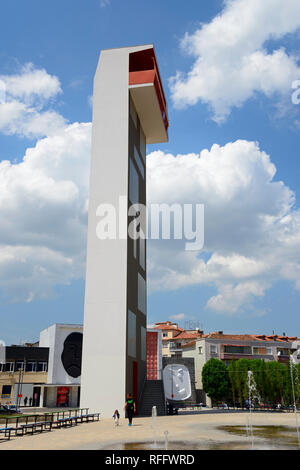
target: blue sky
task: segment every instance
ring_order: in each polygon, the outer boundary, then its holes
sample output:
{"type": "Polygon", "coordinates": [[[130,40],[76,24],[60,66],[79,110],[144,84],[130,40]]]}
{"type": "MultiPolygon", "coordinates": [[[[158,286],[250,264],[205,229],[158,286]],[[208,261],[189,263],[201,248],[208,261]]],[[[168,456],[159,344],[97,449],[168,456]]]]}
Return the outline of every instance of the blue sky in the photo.
{"type": "Polygon", "coordinates": [[[174,1],[113,0],[103,3],[99,0],[52,2],[10,0],[1,6],[0,55],[0,78],[7,86],[6,102],[0,105],[0,259],[0,304],[1,338],[9,344],[37,339],[40,330],[55,322],[83,322],[85,237],[86,221],[85,203],[88,196],[87,178],[88,174],[92,84],[100,49],[154,43],[169,106],[170,131],[168,143],[148,147],[149,177],[155,178],[157,186],[148,188],[150,199],[167,200],[172,183],[175,202],[182,200],[204,203],[206,208],[205,252],[191,255],[182,252],[173,244],[150,245],[148,252],[152,285],[148,300],[148,323],[176,318],[183,327],[188,320],[198,321],[206,332],[218,330],[235,333],[285,333],[299,336],[300,264],[299,161],[300,105],[291,103],[292,81],[300,79],[299,43],[300,13],[297,0],[257,0],[209,1],[189,0],[185,3],[174,1]],[[167,161],[175,176],[170,183],[161,162],[167,161]],[[186,182],[177,190],[181,174],[186,182]]]}

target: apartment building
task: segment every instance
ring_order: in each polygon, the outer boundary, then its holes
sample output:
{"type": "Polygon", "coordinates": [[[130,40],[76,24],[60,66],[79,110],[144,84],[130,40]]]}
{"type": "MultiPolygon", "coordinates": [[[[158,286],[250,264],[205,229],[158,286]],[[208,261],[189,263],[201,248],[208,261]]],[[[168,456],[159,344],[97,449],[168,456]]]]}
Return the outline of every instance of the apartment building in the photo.
{"type": "Polygon", "coordinates": [[[5,362],[0,365],[0,400],[1,404],[17,403],[17,397],[19,405],[30,404],[33,406],[39,406],[39,402],[41,386],[47,382],[48,368],[49,348],[30,344],[23,345],[14,345],[5,347],[5,362]]]}
{"type": "Polygon", "coordinates": [[[221,360],[227,365],[233,360],[237,360],[241,358],[252,359],[262,359],[265,361],[278,361],[284,363],[288,362],[291,352],[295,351],[300,345],[300,339],[296,337],[289,337],[284,334],[280,336],[276,335],[258,335],[246,334],[236,335],[225,334],[221,331],[209,333],[182,345],[182,357],[190,357],[194,358],[195,364],[195,385],[198,399],[203,402],[209,402],[202,389],[202,369],[204,365],[209,359],[214,358],[221,360]]]}
{"type": "Polygon", "coordinates": [[[182,357],[183,345],[189,343],[198,339],[202,337],[203,333],[204,332],[197,329],[191,330],[186,330],[179,327],[177,323],[174,323],[170,321],[162,322],[155,323],[155,329],[161,330],[162,334],[162,357],[182,357]]]}

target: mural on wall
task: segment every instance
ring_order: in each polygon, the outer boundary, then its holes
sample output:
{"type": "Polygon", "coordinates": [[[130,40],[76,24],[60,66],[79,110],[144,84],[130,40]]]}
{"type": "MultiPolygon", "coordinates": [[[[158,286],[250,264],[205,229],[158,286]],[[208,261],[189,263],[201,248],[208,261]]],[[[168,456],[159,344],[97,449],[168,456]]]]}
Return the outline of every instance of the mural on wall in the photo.
{"type": "Polygon", "coordinates": [[[80,377],[81,373],[82,344],[83,334],[78,332],[75,332],[68,335],[64,342],[64,348],[61,357],[62,363],[67,374],[74,378],[80,377]]]}

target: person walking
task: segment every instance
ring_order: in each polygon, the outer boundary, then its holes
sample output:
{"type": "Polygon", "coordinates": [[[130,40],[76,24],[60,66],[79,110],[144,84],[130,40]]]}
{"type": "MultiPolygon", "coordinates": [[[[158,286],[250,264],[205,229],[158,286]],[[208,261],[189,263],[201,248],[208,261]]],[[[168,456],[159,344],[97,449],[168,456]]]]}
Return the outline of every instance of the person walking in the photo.
{"type": "Polygon", "coordinates": [[[28,400],[27,395],[24,399],[24,406],[26,407],[27,406],[27,402],[28,400]]]}
{"type": "Polygon", "coordinates": [[[129,393],[127,396],[127,400],[126,400],[124,408],[126,411],[128,420],[129,420],[128,426],[132,426],[132,420],[134,415],[136,411],[136,407],[134,399],[132,396],[133,395],[129,393]]]}
{"type": "Polygon", "coordinates": [[[113,417],[115,425],[115,426],[119,426],[119,421],[120,415],[118,411],[119,410],[115,410],[114,415],[113,413],[113,417]]]}

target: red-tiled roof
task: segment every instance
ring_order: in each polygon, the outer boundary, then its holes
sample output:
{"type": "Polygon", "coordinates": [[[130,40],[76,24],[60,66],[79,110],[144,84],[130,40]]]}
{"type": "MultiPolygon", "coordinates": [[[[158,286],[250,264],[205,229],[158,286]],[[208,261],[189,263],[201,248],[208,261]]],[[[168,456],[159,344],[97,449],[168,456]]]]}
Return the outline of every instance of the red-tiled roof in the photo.
{"type": "Polygon", "coordinates": [[[173,325],[157,325],[153,328],[163,330],[169,330],[182,332],[185,330],[179,327],[177,327],[173,325]]]}
{"type": "Polygon", "coordinates": [[[183,331],[174,337],[173,339],[196,339],[201,337],[202,336],[197,333],[189,333],[183,330],[183,331]]]}
{"type": "MultiPolygon", "coordinates": [[[[213,332],[214,333],[206,334],[197,337],[200,337],[210,339],[232,340],[247,341],[270,342],[289,342],[297,340],[297,337],[292,337],[272,335],[270,336],[263,335],[241,334],[221,334],[213,332]]],[[[181,335],[175,337],[177,338],[181,335]]]]}
{"type": "Polygon", "coordinates": [[[256,339],[253,335],[245,334],[235,334],[237,335],[231,334],[225,334],[213,333],[209,333],[211,334],[203,335],[204,338],[231,340],[237,340],[248,341],[252,341],[256,339]]]}
{"type": "MultiPolygon", "coordinates": [[[[178,324],[170,321],[163,322],[157,322],[153,328],[166,331],[173,331],[177,334],[171,338],[163,338],[163,341],[168,341],[176,339],[186,339],[195,340],[201,338],[205,338],[227,340],[251,341],[264,342],[278,342],[283,343],[295,341],[300,339],[295,336],[294,337],[290,337],[283,335],[278,336],[278,335],[250,334],[223,334],[223,332],[219,331],[212,332],[208,334],[203,334],[203,332],[197,333],[192,333],[187,331],[182,328],[178,327],[178,324]]],[[[187,344],[191,344],[192,342],[187,344]]]]}

